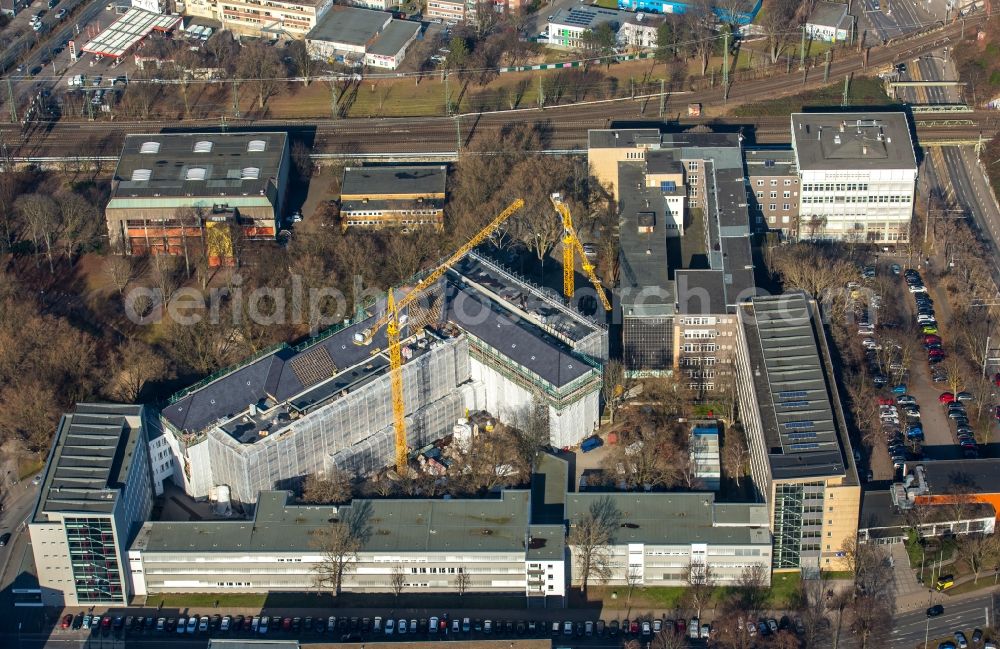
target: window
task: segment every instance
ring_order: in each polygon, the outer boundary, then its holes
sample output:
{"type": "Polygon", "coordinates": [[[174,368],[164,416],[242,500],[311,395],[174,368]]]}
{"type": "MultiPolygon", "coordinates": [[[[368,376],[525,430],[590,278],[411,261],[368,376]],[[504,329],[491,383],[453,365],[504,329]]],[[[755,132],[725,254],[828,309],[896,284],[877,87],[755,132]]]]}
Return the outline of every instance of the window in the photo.
{"type": "Polygon", "coordinates": [[[769,210],[776,210],[776,204],[772,203],[770,204],[769,205],[769,210]]]}
{"type": "Polygon", "coordinates": [[[760,191],[756,192],[756,198],[759,199],[763,199],[764,197],[764,193],[760,191]]]}
{"type": "Polygon", "coordinates": [[[265,151],[266,147],[266,141],[262,140],[252,140],[248,143],[247,152],[261,152],[265,151]]]}
{"type": "Polygon", "coordinates": [[[689,175],[688,178],[689,184],[693,185],[697,185],[700,178],[696,175],[689,175]]]}
{"type": "Polygon", "coordinates": [[[241,170],[241,180],[255,180],[259,179],[260,168],[254,167],[246,167],[241,170]]]}
{"type": "Polygon", "coordinates": [[[776,199],[777,197],[777,192],[775,191],[771,191],[770,194],[770,198],[772,199],[776,199]]]}
{"type": "Polygon", "coordinates": [[[786,203],[784,203],[782,208],[784,211],[788,211],[790,208],[790,204],[786,203]]]}
{"type": "Polygon", "coordinates": [[[770,184],[772,187],[777,186],[777,180],[775,179],[771,179],[770,184]]]}
{"type": "Polygon", "coordinates": [[[155,154],[159,152],[160,148],[160,142],[152,141],[147,141],[142,144],[140,148],[140,154],[155,154]]]}
{"type": "Polygon", "coordinates": [[[757,180],[756,184],[759,188],[760,187],[764,186],[764,181],[762,180],[757,180]]]}
{"type": "Polygon", "coordinates": [[[688,170],[691,171],[698,171],[699,165],[700,164],[696,161],[689,161],[688,164],[688,170]]]}
{"type": "Polygon", "coordinates": [[[790,179],[785,179],[783,182],[784,186],[790,186],[792,182],[790,179]]]}
{"type": "Polygon", "coordinates": [[[132,175],[131,180],[135,182],[140,182],[149,181],[151,177],[151,169],[134,169],[132,175]]]}
{"type": "Polygon", "coordinates": [[[205,180],[206,174],[205,168],[197,167],[191,167],[187,169],[186,176],[186,180],[191,181],[200,181],[205,180]]]}
{"type": "Polygon", "coordinates": [[[194,147],[194,153],[211,153],[214,144],[210,141],[197,141],[194,147]]]}
{"type": "Polygon", "coordinates": [[[790,198],[790,191],[784,191],[783,194],[783,198],[790,198]]]}

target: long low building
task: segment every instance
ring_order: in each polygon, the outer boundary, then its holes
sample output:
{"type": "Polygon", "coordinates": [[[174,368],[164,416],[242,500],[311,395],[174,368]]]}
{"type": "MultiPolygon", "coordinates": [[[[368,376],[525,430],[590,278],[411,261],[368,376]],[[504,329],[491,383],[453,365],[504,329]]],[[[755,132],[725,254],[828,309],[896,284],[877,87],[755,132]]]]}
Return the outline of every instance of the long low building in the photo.
{"type": "Polygon", "coordinates": [[[395,19],[391,13],[354,7],[335,6],[323,16],[306,36],[306,43],[309,53],[313,58],[350,64],[395,69],[402,63],[408,48],[417,38],[421,30],[421,23],[395,19]]]}
{"type": "Polygon", "coordinates": [[[758,566],[769,576],[771,542],[764,505],[715,503],[712,493],[566,494],[556,523],[536,523],[529,490],[505,490],[496,497],[477,499],[415,499],[357,500],[343,507],[291,504],[286,492],[262,492],[252,521],[146,522],[128,553],[135,594],[242,592],[299,592],[315,590],[317,573],[330,558],[321,549],[322,539],[333,523],[350,519],[353,507],[365,510],[371,533],[345,571],[342,589],[353,592],[392,592],[394,576],[402,575],[404,592],[454,592],[519,594],[542,603],[561,605],[569,583],[579,582],[579,567],[573,568],[574,547],[567,555],[567,532],[596,499],[611,498],[623,520],[610,549],[613,569],[609,584],[625,584],[626,565],[640,585],[685,585],[693,570],[719,585],[736,584],[748,568],[758,566]]]}

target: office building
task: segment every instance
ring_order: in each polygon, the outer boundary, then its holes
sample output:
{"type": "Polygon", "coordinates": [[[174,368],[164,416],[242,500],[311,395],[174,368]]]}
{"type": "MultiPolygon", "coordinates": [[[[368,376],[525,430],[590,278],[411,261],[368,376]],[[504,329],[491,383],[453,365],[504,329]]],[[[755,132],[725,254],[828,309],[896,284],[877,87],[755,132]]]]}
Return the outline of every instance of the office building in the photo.
{"type": "MultiPolygon", "coordinates": [[[[171,397],[161,413],[164,436],[153,441],[172,450],[171,479],[193,497],[207,497],[214,487],[227,487],[234,502],[251,503],[259,491],[296,488],[305,476],[337,467],[351,474],[368,474],[393,463],[395,446],[389,366],[384,329],[367,345],[355,344],[356,339],[375,319],[368,317],[342,328],[335,328],[296,347],[284,346],[216,375],[171,397]]],[[[574,446],[591,433],[598,423],[602,365],[607,356],[607,330],[478,254],[472,252],[404,313],[402,374],[409,446],[413,450],[450,434],[455,423],[470,411],[489,409],[503,422],[515,423],[538,403],[547,413],[552,446],[574,446]]]]}
{"type": "Polygon", "coordinates": [[[111,193],[105,212],[112,247],[132,255],[157,254],[185,255],[194,260],[205,254],[212,265],[233,265],[245,241],[273,241],[282,223],[290,163],[287,134],[279,132],[263,133],[171,133],[127,136],[112,180],[111,193]]]}
{"type": "Polygon", "coordinates": [[[732,375],[731,360],[736,338],[735,307],[755,292],[741,139],[735,134],[707,133],[662,133],[657,129],[613,129],[589,131],[588,159],[595,176],[610,188],[619,204],[620,277],[617,295],[621,310],[623,357],[628,372],[635,377],[683,371],[689,388],[699,393],[713,392],[732,375]]]}
{"type": "Polygon", "coordinates": [[[794,239],[798,231],[800,194],[799,187],[799,175],[795,163],[795,156],[790,147],[771,147],[745,147],[744,151],[748,188],[748,201],[751,215],[755,222],[755,230],[759,232],[770,231],[780,232],[784,239],[794,239]]]}
{"type": "Polygon", "coordinates": [[[177,0],[177,10],[187,16],[207,18],[221,23],[222,27],[237,34],[268,39],[301,39],[316,26],[318,22],[334,4],[333,0],[267,0],[262,3],[258,0],[177,0]]]}
{"type": "Polygon", "coordinates": [[[41,602],[47,606],[125,606],[134,592],[126,562],[127,550],[151,512],[152,492],[149,459],[146,449],[146,412],[142,406],[103,404],[78,404],[74,412],[61,417],[46,465],[37,503],[28,526],[41,595],[41,602]]]}
{"type": "Polygon", "coordinates": [[[799,239],[863,242],[891,245],[908,241],[916,188],[917,166],[907,118],[904,113],[798,113],[791,115],[792,144],[800,180],[799,239]]]}
{"type": "Polygon", "coordinates": [[[323,16],[306,36],[306,44],[311,57],[325,61],[392,69],[396,69],[402,62],[409,47],[420,33],[421,25],[417,22],[394,19],[390,12],[353,7],[335,6],[323,16]]]}
{"type": "Polygon", "coordinates": [[[824,2],[817,2],[805,25],[806,34],[813,39],[833,43],[845,42],[851,38],[854,26],[854,16],[848,14],[848,7],[842,3],[824,2]]]}
{"type": "Polygon", "coordinates": [[[590,32],[605,24],[609,25],[615,33],[618,46],[622,48],[656,48],[657,27],[664,22],[661,16],[623,11],[590,5],[580,5],[558,9],[548,20],[548,42],[550,46],[572,49],[584,48],[583,34],[590,32]]]}
{"type": "Polygon", "coordinates": [[[799,570],[811,576],[822,570],[843,570],[843,544],[857,536],[860,496],[860,486],[824,334],[815,304],[800,293],[779,296],[757,297],[737,310],[741,327],[736,362],[739,406],[750,452],[751,475],[758,498],[767,503],[774,541],[773,564],[774,570],[799,570]]]}
{"type": "Polygon", "coordinates": [[[381,167],[347,167],[344,171],[341,193],[340,215],[342,228],[359,227],[371,228],[392,227],[410,228],[428,226],[442,229],[444,224],[444,205],[446,197],[447,167],[443,165],[394,165],[381,167]]]}
{"type": "MultiPolygon", "coordinates": [[[[717,504],[712,493],[567,493],[565,513],[571,535],[576,522],[588,515],[592,503],[608,498],[621,515],[621,525],[615,532],[609,562],[612,571],[606,583],[611,586],[626,586],[630,580],[637,586],[683,586],[707,574],[717,586],[736,585],[747,568],[760,565],[770,584],[771,541],[765,504],[717,504]]],[[[582,579],[576,548],[570,545],[573,584],[579,584],[582,579]]]]}

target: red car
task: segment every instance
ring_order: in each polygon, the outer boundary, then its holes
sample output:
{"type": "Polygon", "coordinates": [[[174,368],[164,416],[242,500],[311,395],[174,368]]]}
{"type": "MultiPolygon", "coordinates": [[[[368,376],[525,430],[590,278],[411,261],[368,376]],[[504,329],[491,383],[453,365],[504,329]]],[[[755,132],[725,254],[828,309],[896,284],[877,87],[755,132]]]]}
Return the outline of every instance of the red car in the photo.
{"type": "Polygon", "coordinates": [[[61,625],[61,629],[65,629],[69,628],[72,623],[73,619],[73,614],[67,614],[62,618],[61,625]]]}
{"type": "Polygon", "coordinates": [[[101,629],[106,630],[110,629],[112,622],[112,617],[106,614],[101,620],[101,629]]]}
{"type": "Polygon", "coordinates": [[[895,400],[891,398],[879,398],[878,401],[878,405],[883,405],[888,406],[895,405],[895,400]]]}
{"type": "Polygon", "coordinates": [[[995,417],[999,422],[1000,420],[1000,405],[996,406],[995,405],[994,415],[995,413],[995,417]]]}
{"type": "Polygon", "coordinates": [[[996,386],[1000,386],[1000,373],[995,373],[993,379],[994,383],[996,386]]]}
{"type": "Polygon", "coordinates": [[[937,349],[932,349],[928,351],[928,356],[931,357],[944,357],[945,354],[943,350],[937,349]]]}
{"type": "Polygon", "coordinates": [[[945,392],[940,395],[938,399],[940,404],[948,404],[952,403],[956,401],[955,395],[950,392],[945,392]]]}
{"type": "Polygon", "coordinates": [[[292,617],[285,617],[282,621],[281,627],[283,631],[290,631],[292,624],[292,617]]]}
{"type": "Polygon", "coordinates": [[[942,340],[940,336],[933,334],[927,334],[923,336],[923,340],[925,344],[938,343],[942,343],[942,340]]]}

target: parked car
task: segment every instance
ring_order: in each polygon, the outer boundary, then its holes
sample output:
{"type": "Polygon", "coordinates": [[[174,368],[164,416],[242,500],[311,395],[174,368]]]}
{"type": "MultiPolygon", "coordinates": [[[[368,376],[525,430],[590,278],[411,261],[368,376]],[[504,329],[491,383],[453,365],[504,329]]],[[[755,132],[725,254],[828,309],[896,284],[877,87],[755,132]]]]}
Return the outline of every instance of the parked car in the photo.
{"type": "Polygon", "coordinates": [[[955,639],[958,649],[968,649],[968,642],[965,635],[962,631],[956,631],[953,635],[955,639]]]}
{"type": "Polygon", "coordinates": [[[942,604],[937,604],[927,609],[926,613],[927,617],[935,617],[940,615],[944,613],[944,608],[942,604]]]}
{"type": "Polygon", "coordinates": [[[944,404],[948,404],[952,403],[956,400],[954,394],[950,392],[945,392],[938,396],[939,403],[944,404]]]}
{"type": "Polygon", "coordinates": [[[956,399],[961,402],[969,402],[974,401],[975,398],[974,395],[967,391],[963,391],[956,394],[956,399]]]}

